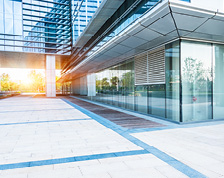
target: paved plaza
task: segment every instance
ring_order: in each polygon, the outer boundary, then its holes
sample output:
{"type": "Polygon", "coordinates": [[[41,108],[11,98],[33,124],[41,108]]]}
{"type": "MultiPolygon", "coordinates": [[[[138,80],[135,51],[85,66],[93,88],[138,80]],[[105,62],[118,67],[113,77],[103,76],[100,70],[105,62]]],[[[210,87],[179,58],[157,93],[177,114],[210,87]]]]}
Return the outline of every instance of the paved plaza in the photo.
{"type": "Polygon", "coordinates": [[[125,128],[114,123],[113,122],[83,108],[68,98],[35,98],[31,96],[15,97],[0,100],[0,177],[3,178],[151,178],[172,178],[199,177],[224,178],[224,121],[220,121],[204,123],[180,125],[153,118],[143,115],[125,111],[127,113],[158,123],[158,127],[134,129],[125,128]]]}

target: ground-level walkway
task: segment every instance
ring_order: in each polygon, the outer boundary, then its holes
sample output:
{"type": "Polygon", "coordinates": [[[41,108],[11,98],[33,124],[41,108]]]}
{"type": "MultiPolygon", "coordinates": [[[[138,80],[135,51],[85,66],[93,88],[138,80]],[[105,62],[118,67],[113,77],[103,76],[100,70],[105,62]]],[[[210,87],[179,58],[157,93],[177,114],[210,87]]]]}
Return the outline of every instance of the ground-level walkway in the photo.
{"type": "Polygon", "coordinates": [[[146,116],[129,112],[123,113],[117,107],[116,109],[100,106],[73,98],[66,97],[62,98],[35,98],[28,96],[26,97],[16,97],[0,100],[0,178],[7,178],[95,178],[171,178],[194,177],[198,178],[203,177],[224,177],[224,121],[196,124],[180,125],[174,124],[146,116]]]}

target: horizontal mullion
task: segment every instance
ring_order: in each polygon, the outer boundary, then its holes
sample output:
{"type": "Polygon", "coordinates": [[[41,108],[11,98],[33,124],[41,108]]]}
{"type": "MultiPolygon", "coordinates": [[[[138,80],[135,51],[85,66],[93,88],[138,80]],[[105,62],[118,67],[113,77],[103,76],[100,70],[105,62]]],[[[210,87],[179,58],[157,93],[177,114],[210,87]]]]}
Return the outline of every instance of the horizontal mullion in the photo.
{"type": "MultiPolygon", "coordinates": [[[[29,46],[13,45],[4,44],[0,44],[0,46],[4,46],[15,47],[30,48],[40,49],[44,49],[57,50],[57,48],[51,48],[43,47],[29,46]]],[[[62,48],[61,50],[63,50],[62,48]]]]}
{"type": "Polygon", "coordinates": [[[41,18],[53,19],[66,20],[64,21],[69,20],[70,22],[70,17],[68,18],[52,17],[43,16],[39,16],[28,14],[23,14],[23,16],[32,17],[40,18],[43,19],[41,18]]]}
{"type": "Polygon", "coordinates": [[[36,1],[49,3],[61,5],[64,5],[69,6],[69,4],[67,4],[55,2],[43,0],[34,0],[36,1]]]}
{"type": "MultiPolygon", "coordinates": [[[[63,10],[67,10],[63,8],[51,7],[42,5],[34,4],[25,2],[22,4],[30,6],[41,7],[50,9],[63,10]]],[[[68,7],[67,5],[66,7],[68,7]]],[[[69,10],[69,9],[68,8],[68,10],[69,10]]]]}
{"type": "Polygon", "coordinates": [[[62,45],[70,43],[69,44],[71,43],[71,40],[68,40],[63,43],[64,44],[61,43],[53,42],[39,41],[25,40],[9,39],[1,38],[0,39],[1,40],[13,41],[17,42],[32,43],[36,43],[49,44],[62,45]]]}
{"type": "Polygon", "coordinates": [[[24,37],[37,38],[46,38],[50,39],[63,40],[68,40],[71,38],[66,38],[52,37],[39,36],[35,36],[33,35],[31,36],[26,36],[24,37]]]}
{"type": "Polygon", "coordinates": [[[58,30],[69,31],[70,33],[70,29],[56,28],[49,27],[43,26],[32,25],[26,24],[22,24],[25,26],[31,27],[35,27],[45,29],[50,29],[57,30],[60,31],[58,30]]]}
{"type": "Polygon", "coordinates": [[[43,21],[35,20],[29,19],[25,19],[25,18],[22,20],[27,21],[35,22],[46,23],[58,25],[70,26],[71,25],[60,23],[55,22],[43,21]]]}
{"type": "MultiPolygon", "coordinates": [[[[24,8],[22,9],[25,10],[35,12],[43,13],[56,15],[65,16],[69,16],[69,14],[59,13],[49,12],[37,10],[24,8]]],[[[65,10],[68,11],[69,13],[69,10],[65,10]]],[[[24,13],[23,12],[23,14],[24,14],[24,13]]]]}
{"type": "MultiPolygon", "coordinates": [[[[70,37],[70,34],[61,34],[57,33],[45,32],[40,31],[28,30],[22,30],[25,32],[37,33],[42,34],[46,34],[60,36],[65,36],[70,37]]],[[[45,38],[48,38],[46,35],[45,38]]],[[[57,38],[56,36],[55,38],[57,38]]]]}

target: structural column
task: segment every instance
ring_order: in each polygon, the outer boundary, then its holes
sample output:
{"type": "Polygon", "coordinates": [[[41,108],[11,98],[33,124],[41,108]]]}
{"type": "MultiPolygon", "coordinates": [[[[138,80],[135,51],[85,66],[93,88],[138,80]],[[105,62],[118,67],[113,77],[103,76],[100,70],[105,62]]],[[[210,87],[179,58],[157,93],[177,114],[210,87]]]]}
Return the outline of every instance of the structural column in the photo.
{"type": "Polygon", "coordinates": [[[45,69],[46,73],[46,97],[56,97],[56,83],[55,66],[55,56],[47,55],[46,58],[46,71],[45,69]]]}
{"type": "Polygon", "coordinates": [[[87,85],[88,91],[87,96],[96,96],[96,77],[95,73],[94,73],[87,75],[87,85]]]}

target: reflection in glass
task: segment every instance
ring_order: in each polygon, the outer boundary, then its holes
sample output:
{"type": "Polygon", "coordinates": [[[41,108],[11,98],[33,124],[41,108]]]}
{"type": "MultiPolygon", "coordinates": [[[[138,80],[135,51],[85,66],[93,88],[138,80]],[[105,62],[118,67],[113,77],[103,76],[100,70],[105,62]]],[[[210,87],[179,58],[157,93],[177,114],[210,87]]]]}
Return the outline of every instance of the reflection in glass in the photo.
{"type": "Polygon", "coordinates": [[[185,122],[194,121],[198,121],[207,120],[212,118],[211,111],[212,111],[211,102],[211,85],[212,81],[211,74],[211,59],[212,57],[211,44],[205,44],[186,42],[181,42],[181,62],[182,84],[182,97],[183,121],[185,122]]]}
{"type": "Polygon", "coordinates": [[[147,94],[148,92],[148,86],[136,86],[135,93],[136,109],[136,111],[144,113],[148,113],[148,100],[147,102],[148,98],[147,94]]]}
{"type": "Polygon", "coordinates": [[[148,103],[149,110],[149,114],[151,114],[157,116],[165,117],[165,85],[161,85],[157,84],[159,85],[151,85],[149,86],[148,95],[149,105],[148,103]]]}
{"type": "Polygon", "coordinates": [[[166,79],[166,117],[174,121],[179,121],[180,117],[180,103],[179,98],[180,95],[179,90],[180,86],[179,77],[179,41],[177,42],[175,42],[168,45],[166,45],[165,55],[165,59],[166,79]]]}
{"type": "Polygon", "coordinates": [[[214,48],[214,63],[213,61],[214,66],[213,71],[213,115],[214,119],[224,119],[224,84],[223,80],[224,74],[224,45],[215,45],[214,48]]]}

